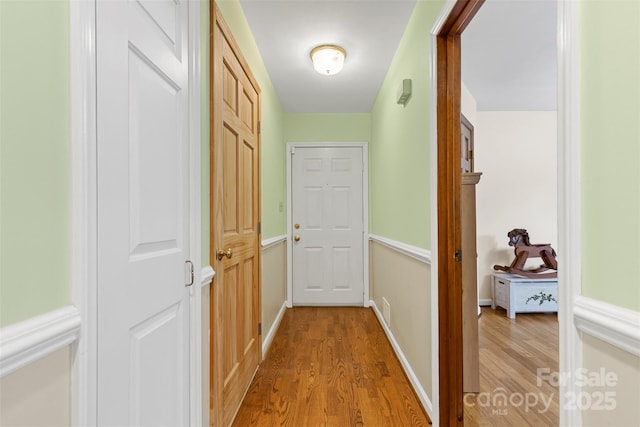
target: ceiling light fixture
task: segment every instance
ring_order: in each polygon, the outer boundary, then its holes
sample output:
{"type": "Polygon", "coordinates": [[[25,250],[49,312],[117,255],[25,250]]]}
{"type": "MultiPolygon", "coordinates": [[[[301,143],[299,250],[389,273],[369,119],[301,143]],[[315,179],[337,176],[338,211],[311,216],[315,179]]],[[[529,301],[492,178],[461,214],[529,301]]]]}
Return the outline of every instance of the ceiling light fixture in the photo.
{"type": "Polygon", "coordinates": [[[312,49],[310,55],[314,65],[314,69],[319,73],[325,75],[332,75],[341,71],[346,57],[346,53],[344,49],[336,45],[321,45],[312,49]]]}

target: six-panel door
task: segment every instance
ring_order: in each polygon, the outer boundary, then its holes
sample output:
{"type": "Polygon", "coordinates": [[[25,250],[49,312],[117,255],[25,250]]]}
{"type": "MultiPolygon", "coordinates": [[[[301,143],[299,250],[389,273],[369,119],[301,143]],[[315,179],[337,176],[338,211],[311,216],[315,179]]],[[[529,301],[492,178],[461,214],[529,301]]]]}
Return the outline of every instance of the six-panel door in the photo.
{"type": "Polygon", "coordinates": [[[98,1],[96,5],[97,57],[97,225],[98,229],[97,302],[97,425],[132,426],[189,425],[189,291],[186,287],[185,261],[190,258],[189,239],[189,182],[188,178],[189,138],[187,23],[188,2],[170,0],[140,1],[98,1]]]}
{"type": "Polygon", "coordinates": [[[292,230],[293,264],[293,305],[362,305],[364,297],[363,250],[364,217],[363,198],[363,149],[359,147],[296,147],[291,155],[292,175],[292,220],[295,226],[292,230]]]}

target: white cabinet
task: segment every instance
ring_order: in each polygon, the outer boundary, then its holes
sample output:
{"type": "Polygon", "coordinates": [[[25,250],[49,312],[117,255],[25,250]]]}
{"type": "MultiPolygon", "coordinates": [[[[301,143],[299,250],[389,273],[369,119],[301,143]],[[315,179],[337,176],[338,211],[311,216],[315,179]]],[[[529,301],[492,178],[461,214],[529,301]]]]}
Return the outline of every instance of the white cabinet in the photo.
{"type": "Polygon", "coordinates": [[[534,278],[528,278],[516,275],[503,273],[496,273],[492,275],[492,308],[494,309],[498,306],[506,309],[509,318],[515,318],[515,313],[530,312],[557,312],[557,303],[558,299],[557,284],[557,278],[548,279],[534,278]]]}

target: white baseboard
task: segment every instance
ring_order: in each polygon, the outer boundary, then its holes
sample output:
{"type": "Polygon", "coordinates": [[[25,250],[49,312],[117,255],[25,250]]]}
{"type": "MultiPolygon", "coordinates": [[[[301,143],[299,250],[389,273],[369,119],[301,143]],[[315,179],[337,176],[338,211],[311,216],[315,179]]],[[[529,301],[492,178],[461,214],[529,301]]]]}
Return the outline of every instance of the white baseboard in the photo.
{"type": "Polygon", "coordinates": [[[580,296],[576,298],[573,309],[574,322],[577,329],[582,332],[590,335],[630,353],[640,357],[640,312],[635,311],[586,297],[580,296]]]}
{"type": "Polygon", "coordinates": [[[77,341],[80,335],[81,321],[80,311],[74,306],[67,306],[0,329],[0,378],[9,374],[77,341]]]}
{"type": "Polygon", "coordinates": [[[390,329],[389,328],[384,321],[383,317],[376,304],[372,299],[369,304],[372,308],[385,332],[395,352],[421,403],[431,419],[433,419],[433,407],[432,403],[417,377],[390,329]]]}
{"type": "Polygon", "coordinates": [[[281,321],[287,308],[286,303],[283,303],[271,327],[263,339],[262,350],[262,354],[265,355],[270,346],[273,339],[277,331],[281,321]]]}
{"type": "Polygon", "coordinates": [[[479,306],[483,307],[487,306],[491,306],[492,304],[492,299],[488,298],[490,299],[479,299],[479,306]]]}

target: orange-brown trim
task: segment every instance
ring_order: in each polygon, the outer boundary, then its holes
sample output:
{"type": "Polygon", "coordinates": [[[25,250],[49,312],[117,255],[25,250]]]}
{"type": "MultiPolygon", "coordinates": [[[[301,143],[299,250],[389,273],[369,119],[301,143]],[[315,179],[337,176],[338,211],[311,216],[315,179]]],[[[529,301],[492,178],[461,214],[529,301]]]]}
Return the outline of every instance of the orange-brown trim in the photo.
{"type": "Polygon", "coordinates": [[[462,426],[464,419],[463,396],[462,319],[462,264],[454,259],[454,252],[461,249],[460,186],[460,155],[461,71],[461,34],[485,0],[458,0],[437,36],[437,123],[438,131],[437,156],[438,166],[437,187],[438,221],[438,253],[439,367],[439,418],[441,426],[462,426]]]}

